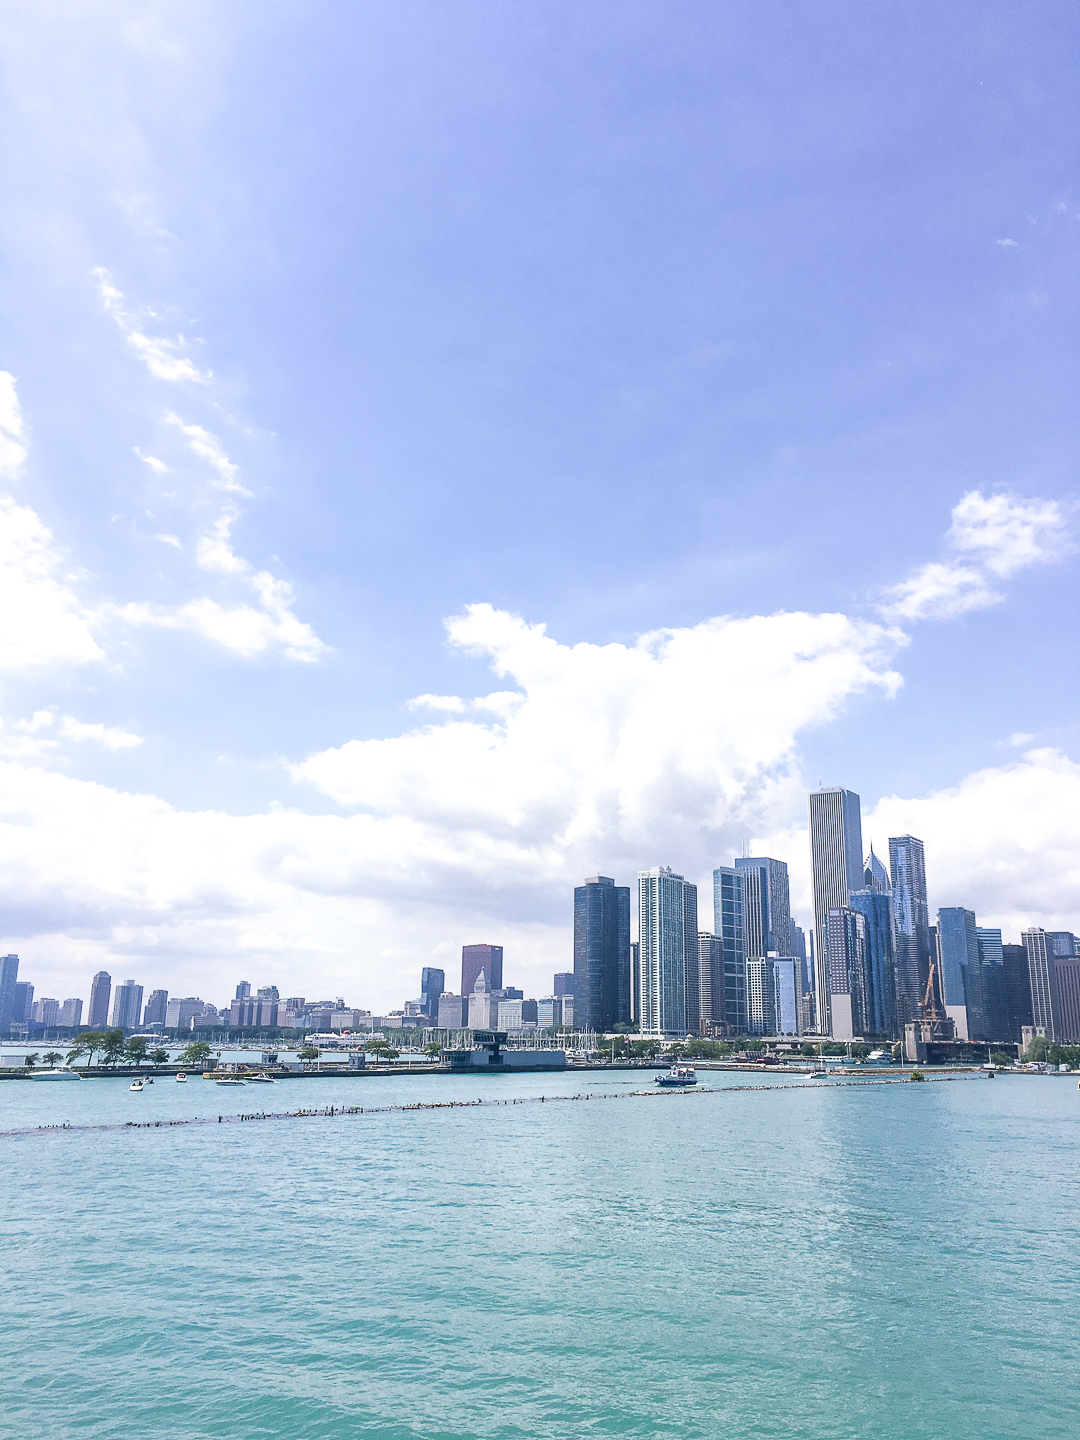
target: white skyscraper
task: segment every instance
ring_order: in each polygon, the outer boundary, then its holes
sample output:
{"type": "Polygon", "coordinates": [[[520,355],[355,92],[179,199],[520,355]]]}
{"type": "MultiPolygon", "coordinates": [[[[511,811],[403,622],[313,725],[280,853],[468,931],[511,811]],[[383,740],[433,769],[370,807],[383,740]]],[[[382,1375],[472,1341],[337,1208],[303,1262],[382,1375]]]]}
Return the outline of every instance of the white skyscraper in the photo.
{"type": "Polygon", "coordinates": [[[688,1023],[688,973],[692,969],[689,999],[696,1009],[699,954],[697,916],[697,887],[667,867],[655,867],[639,873],[639,959],[641,992],[640,1021],[642,1033],[686,1035],[688,1023]]]}
{"type": "Polygon", "coordinates": [[[862,889],[864,874],[860,798],[857,793],[841,788],[827,788],[809,794],[809,821],[813,887],[816,952],[815,979],[815,1009],[819,1033],[831,1033],[827,951],[827,918],[830,911],[848,908],[851,892],[862,889]]]}

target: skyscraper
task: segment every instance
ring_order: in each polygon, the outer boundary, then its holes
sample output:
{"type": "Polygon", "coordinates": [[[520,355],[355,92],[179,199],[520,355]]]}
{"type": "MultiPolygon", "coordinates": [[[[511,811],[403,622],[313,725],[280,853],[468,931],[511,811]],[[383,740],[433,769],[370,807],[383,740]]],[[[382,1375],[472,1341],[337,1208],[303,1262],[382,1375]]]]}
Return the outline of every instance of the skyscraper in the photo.
{"type": "Polygon", "coordinates": [[[698,962],[696,887],[666,866],[639,872],[639,932],[641,987],[641,1033],[683,1035],[687,1032],[687,972],[691,964],[696,978],[698,962]]]}
{"type": "Polygon", "coordinates": [[[17,981],[14,987],[11,1024],[24,1024],[29,1021],[31,1009],[34,997],[34,986],[32,982],[24,981],[17,981]]]}
{"type": "Polygon", "coordinates": [[[1042,1029],[1049,1040],[1059,1042],[1059,1014],[1060,1006],[1053,943],[1047,932],[1039,927],[1032,927],[1022,932],[1022,940],[1027,960],[1032,1004],[1032,1022],[1035,1027],[1042,1029]]]}
{"type": "MultiPolygon", "coordinates": [[[[883,869],[873,875],[874,887],[854,892],[850,897],[850,907],[864,916],[865,922],[862,989],[863,997],[862,1026],[861,1033],[882,1036],[894,1036],[900,1034],[897,1024],[893,899],[887,877],[883,869]]],[[[868,864],[866,874],[872,874],[868,864]]]]}
{"type": "Polygon", "coordinates": [[[776,1034],[776,990],[773,960],[761,957],[749,957],[746,962],[747,1029],[749,1034],[761,1036],[776,1034]]]}
{"type": "Polygon", "coordinates": [[[704,1034],[709,1023],[724,1023],[724,1004],[723,945],[721,940],[710,932],[698,933],[698,988],[699,1020],[698,1033],[704,1034]]]}
{"type": "Polygon", "coordinates": [[[717,867],[713,872],[714,933],[723,945],[724,1003],[723,1019],[733,1035],[748,1034],[746,984],[746,959],[745,884],[744,873],[733,867],[717,867]]]}
{"type": "Polygon", "coordinates": [[[809,823],[813,886],[816,953],[815,976],[815,1007],[819,1033],[827,1033],[830,1022],[829,981],[831,970],[827,949],[829,911],[847,908],[851,891],[863,887],[863,861],[860,796],[837,786],[809,793],[809,823]]]}
{"type": "Polygon", "coordinates": [[[772,960],[775,989],[775,1034],[802,1034],[800,1014],[802,996],[801,963],[799,957],[779,957],[772,960]]]}
{"type": "Polygon", "coordinates": [[[981,985],[978,970],[978,945],[974,912],[958,907],[945,907],[937,911],[937,938],[938,968],[942,999],[947,1016],[955,1021],[957,1037],[967,1040],[975,1035],[982,1039],[983,1013],[981,985]]]}
{"type": "Polygon", "coordinates": [[[896,934],[897,1020],[901,1029],[918,1018],[928,982],[930,958],[929,913],[923,842],[915,837],[906,835],[889,839],[890,867],[896,934]]]}
{"type": "Polygon", "coordinates": [[[6,1035],[10,1033],[12,1023],[19,963],[19,955],[10,954],[0,958],[0,1035],[6,1035]]]}
{"type": "Polygon", "coordinates": [[[144,1027],[155,1025],[164,1026],[166,1015],[168,999],[168,991],[163,989],[157,989],[152,991],[145,1008],[143,1018],[144,1027]]]}
{"type": "Polygon", "coordinates": [[[785,862],[765,857],[740,857],[735,860],[735,869],[742,873],[744,883],[746,956],[765,956],[771,953],[789,957],[793,952],[788,868],[785,862]]]}
{"type": "Polygon", "coordinates": [[[553,995],[560,997],[575,995],[575,977],[574,972],[560,972],[553,975],[553,995]]]}
{"type": "Polygon", "coordinates": [[[142,1006],[143,987],[130,978],[117,988],[113,997],[112,1015],[109,1022],[111,1027],[125,1030],[138,1029],[142,1006]]]}
{"type": "Polygon", "coordinates": [[[1006,1029],[1002,1038],[1014,1043],[1021,1042],[1023,1028],[1033,1025],[1031,988],[1025,949],[1022,944],[1002,944],[1003,973],[1006,1001],[1006,1029]]]}
{"type": "Polygon", "coordinates": [[[503,946],[484,944],[464,945],[462,951],[462,977],[461,992],[464,997],[473,993],[480,971],[484,972],[489,990],[495,991],[503,989],[503,946]]]}
{"type": "Polygon", "coordinates": [[[831,908],[826,917],[826,964],[819,969],[828,969],[827,984],[829,1003],[829,1033],[837,1040],[849,1040],[869,1032],[871,1028],[867,1021],[867,929],[865,915],[849,906],[831,908]]]}
{"type": "Polygon", "coordinates": [[[630,887],[619,886],[609,877],[598,876],[587,880],[574,890],[574,978],[575,1022],[580,1028],[604,1031],[629,1020],[630,904],[630,887]]]}
{"type": "Polygon", "coordinates": [[[976,934],[984,1011],[983,1018],[983,1032],[971,1038],[990,1040],[1008,1040],[1009,1022],[1001,929],[976,926],[976,934]]]}
{"type": "Polygon", "coordinates": [[[108,972],[102,971],[95,974],[92,981],[87,1021],[89,1028],[93,1030],[102,1030],[107,1026],[111,991],[111,977],[108,972]]]}
{"type": "Polygon", "coordinates": [[[424,1015],[433,1021],[437,1021],[440,995],[445,991],[445,970],[432,967],[423,967],[421,974],[421,993],[424,1015]]]}
{"type": "Polygon", "coordinates": [[[59,1026],[76,1030],[81,1026],[83,1003],[82,998],[69,998],[64,1000],[59,1012],[57,1022],[59,1026]]]}

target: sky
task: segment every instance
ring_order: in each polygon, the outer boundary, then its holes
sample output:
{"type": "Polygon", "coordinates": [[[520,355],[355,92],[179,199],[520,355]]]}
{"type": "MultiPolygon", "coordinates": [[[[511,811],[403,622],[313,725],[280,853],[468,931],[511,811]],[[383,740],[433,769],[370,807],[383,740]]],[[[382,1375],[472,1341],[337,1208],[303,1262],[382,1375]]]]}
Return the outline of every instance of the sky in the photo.
{"type": "Polygon", "coordinates": [[[1077,541],[1080,11],[1071,3],[624,0],[127,3],[7,3],[0,44],[0,719],[0,941],[42,995],[87,997],[94,971],[222,1004],[240,980],[383,1012],[418,994],[420,967],[441,964],[454,987],[463,942],[503,943],[506,981],[540,995],[572,961],[572,886],[599,872],[633,886],[638,869],[664,864],[707,887],[712,868],[747,850],[788,861],[797,922],[810,921],[806,789],[839,783],[861,794],[866,845],[911,832],[925,840],[931,907],[963,904],[1014,941],[1027,924],[1080,930],[1080,708],[1077,541]]]}

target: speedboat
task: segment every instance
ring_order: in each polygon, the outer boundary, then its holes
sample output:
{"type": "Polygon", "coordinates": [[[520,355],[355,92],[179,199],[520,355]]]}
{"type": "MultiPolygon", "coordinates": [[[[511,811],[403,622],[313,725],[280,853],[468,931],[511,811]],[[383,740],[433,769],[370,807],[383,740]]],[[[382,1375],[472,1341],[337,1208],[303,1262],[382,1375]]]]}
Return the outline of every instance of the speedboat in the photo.
{"type": "Polygon", "coordinates": [[[668,1072],[656,1076],[656,1083],[661,1086],[670,1087],[684,1087],[697,1085],[696,1071],[692,1067],[675,1065],[668,1072]]]}
{"type": "Polygon", "coordinates": [[[58,1081],[79,1080],[83,1078],[79,1073],[69,1067],[57,1067],[50,1070],[38,1072],[32,1072],[29,1078],[36,1081],[58,1081]]]}
{"type": "Polygon", "coordinates": [[[186,1083],[188,1077],[185,1072],[178,1072],[175,1078],[177,1083],[186,1083]]]}
{"type": "Polygon", "coordinates": [[[129,1087],[130,1092],[140,1092],[145,1088],[146,1082],[143,1078],[138,1078],[133,1081],[129,1087]]]}
{"type": "Polygon", "coordinates": [[[250,1083],[276,1083],[275,1079],[264,1073],[259,1073],[245,1077],[250,1083]]]}
{"type": "Polygon", "coordinates": [[[226,1076],[215,1079],[215,1083],[220,1086],[242,1086],[246,1084],[246,1081],[236,1076],[226,1076]]]}
{"type": "Polygon", "coordinates": [[[827,1071],[821,1070],[810,1073],[808,1079],[825,1079],[829,1078],[827,1071]]]}

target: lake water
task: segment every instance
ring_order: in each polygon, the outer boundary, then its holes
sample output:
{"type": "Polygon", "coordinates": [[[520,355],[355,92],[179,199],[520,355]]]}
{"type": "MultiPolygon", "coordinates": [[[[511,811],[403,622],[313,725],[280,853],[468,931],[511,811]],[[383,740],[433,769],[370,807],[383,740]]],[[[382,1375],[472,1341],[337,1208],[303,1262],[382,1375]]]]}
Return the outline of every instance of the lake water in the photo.
{"type": "Polygon", "coordinates": [[[593,1072],[559,1075],[327,1079],[234,1090],[162,1079],[138,1096],[120,1079],[66,1085],[0,1082],[0,1129],[235,1114],[240,1110],[589,1094],[608,1103],[542,1103],[141,1130],[43,1131],[4,1139],[1,1427],[10,1436],[193,1440],[511,1437],[788,1437],[792,1440],[1048,1440],[1080,1434],[1080,1164],[1080,1096],[1074,1079],[1034,1077],[772,1088],[727,1073],[708,1076],[713,1092],[633,1098],[649,1075],[593,1072]]]}

